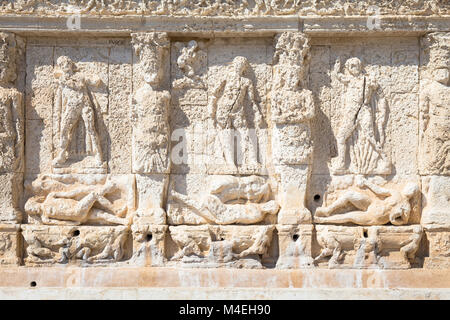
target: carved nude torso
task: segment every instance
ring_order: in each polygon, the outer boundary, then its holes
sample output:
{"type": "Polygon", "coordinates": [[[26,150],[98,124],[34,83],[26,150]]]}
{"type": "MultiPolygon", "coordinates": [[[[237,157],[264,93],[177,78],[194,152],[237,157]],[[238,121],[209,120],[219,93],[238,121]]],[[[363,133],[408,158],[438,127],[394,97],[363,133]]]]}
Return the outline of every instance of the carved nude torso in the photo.
{"type": "Polygon", "coordinates": [[[218,100],[216,117],[219,127],[228,129],[235,128],[246,128],[247,124],[245,116],[244,104],[248,89],[250,85],[250,80],[243,77],[235,77],[227,81],[223,90],[223,95],[218,100]]]}
{"type": "Polygon", "coordinates": [[[149,85],[146,84],[138,90],[135,99],[136,102],[135,109],[136,122],[134,128],[134,135],[136,143],[140,145],[139,154],[136,154],[137,159],[136,164],[140,169],[146,172],[163,171],[167,169],[167,161],[169,138],[169,128],[168,117],[170,98],[170,93],[167,91],[156,91],[149,85]]]}

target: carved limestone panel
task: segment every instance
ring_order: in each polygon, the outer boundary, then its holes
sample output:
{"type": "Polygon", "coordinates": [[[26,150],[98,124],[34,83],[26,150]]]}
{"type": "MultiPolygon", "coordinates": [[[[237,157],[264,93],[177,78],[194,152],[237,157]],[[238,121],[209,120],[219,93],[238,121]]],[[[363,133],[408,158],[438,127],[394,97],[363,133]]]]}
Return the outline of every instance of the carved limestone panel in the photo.
{"type": "Polygon", "coordinates": [[[355,268],[360,269],[364,268],[387,269],[408,269],[415,265],[421,264],[420,259],[417,259],[416,254],[420,247],[423,234],[423,228],[419,225],[403,227],[392,226],[372,227],[368,227],[316,226],[318,243],[321,248],[320,254],[313,259],[320,268],[328,261],[328,268],[355,268]]]}
{"type": "Polygon", "coordinates": [[[433,174],[450,175],[450,107],[450,33],[430,33],[422,39],[421,72],[422,79],[420,87],[420,98],[419,102],[420,122],[419,130],[420,140],[419,158],[420,162],[420,170],[421,174],[433,174]]]}
{"type": "Polygon", "coordinates": [[[314,267],[314,261],[312,257],[312,242],[314,227],[311,225],[277,225],[276,228],[278,232],[278,244],[279,256],[275,267],[281,269],[295,269],[310,268],[314,267]]]}
{"type": "Polygon", "coordinates": [[[1,192],[2,199],[0,207],[0,222],[4,222],[11,223],[20,222],[22,216],[19,210],[19,202],[22,186],[22,182],[24,167],[24,149],[25,131],[24,127],[23,82],[23,70],[22,70],[25,47],[25,40],[11,33],[0,32],[0,181],[2,185],[1,192]]]}
{"type": "Polygon", "coordinates": [[[171,95],[169,91],[165,90],[164,79],[166,77],[169,59],[168,55],[170,43],[165,33],[141,33],[132,35],[135,54],[138,58],[138,62],[134,66],[135,74],[133,74],[136,90],[133,95],[131,106],[131,116],[133,123],[133,171],[136,173],[168,173],[170,169],[169,149],[170,145],[169,137],[170,133],[169,122],[169,111],[171,95]]]}
{"type": "Polygon", "coordinates": [[[131,225],[135,209],[134,176],[130,175],[117,176],[69,174],[63,175],[59,174],[43,175],[38,176],[35,180],[27,180],[25,184],[29,197],[24,206],[25,212],[28,216],[28,223],[52,225],[131,225]]]}
{"type": "Polygon", "coordinates": [[[194,39],[183,42],[177,41],[172,44],[172,104],[173,110],[171,120],[173,150],[172,148],[173,172],[181,174],[189,173],[202,174],[266,174],[268,136],[267,127],[268,94],[271,78],[271,38],[234,39],[218,38],[216,39],[194,39]]]}
{"type": "Polygon", "coordinates": [[[374,38],[356,38],[314,39],[311,43],[311,51],[310,84],[318,110],[312,125],[315,142],[314,165],[313,174],[332,175],[359,174],[392,175],[410,175],[417,174],[417,159],[409,155],[417,153],[418,141],[417,128],[418,124],[419,76],[419,47],[416,37],[392,38],[374,38]]]}
{"type": "MultiPolygon", "coordinates": [[[[131,15],[142,14],[148,15],[179,16],[220,16],[235,17],[268,16],[302,15],[333,16],[365,16],[374,14],[373,2],[367,0],[361,1],[356,5],[348,0],[333,1],[329,0],[319,2],[309,1],[291,1],[257,0],[253,1],[239,0],[233,1],[199,0],[184,2],[165,0],[158,1],[154,0],[142,1],[138,0],[122,1],[84,1],[80,0],[68,2],[64,1],[47,1],[37,2],[33,0],[26,0],[1,3],[0,12],[4,13],[60,15],[75,12],[92,15],[101,14],[122,16],[127,14],[131,15]]],[[[380,15],[402,14],[416,16],[427,15],[448,15],[450,8],[445,2],[407,0],[401,2],[394,6],[392,2],[387,0],[381,0],[376,3],[380,15]]]]}
{"type": "Polygon", "coordinates": [[[243,224],[248,225],[274,223],[280,207],[274,197],[270,180],[266,177],[253,175],[241,177],[226,175],[188,175],[184,176],[176,175],[171,177],[172,181],[169,191],[168,204],[168,223],[176,225],[183,224],[216,224],[220,225],[243,224]]]}
{"type": "Polygon", "coordinates": [[[450,177],[446,176],[424,176],[422,179],[422,188],[423,192],[422,203],[422,211],[421,224],[426,225],[431,225],[443,227],[449,227],[450,223],[448,217],[448,208],[450,204],[450,177]]]}
{"type": "Polygon", "coordinates": [[[272,236],[275,226],[271,225],[265,226],[170,226],[167,253],[170,261],[168,266],[193,267],[224,267],[247,268],[264,268],[264,262],[272,242],[272,236]]]}
{"type": "Polygon", "coordinates": [[[330,191],[326,196],[321,206],[316,208],[313,219],[315,223],[324,224],[353,224],[365,226],[372,226],[390,224],[397,226],[411,224],[414,216],[418,209],[418,205],[420,200],[420,191],[418,182],[408,182],[401,184],[395,184],[367,179],[357,175],[353,180],[351,176],[346,179],[337,179],[331,184],[330,191]]]}
{"type": "Polygon", "coordinates": [[[0,265],[19,265],[22,253],[22,246],[21,239],[19,231],[19,226],[10,224],[0,224],[0,265]]]}
{"type": "Polygon", "coordinates": [[[131,150],[131,133],[125,124],[129,122],[129,112],[125,105],[129,100],[129,93],[131,86],[131,65],[130,39],[115,40],[104,38],[96,42],[91,39],[79,39],[77,46],[65,39],[36,37],[30,40],[27,47],[26,108],[27,122],[26,120],[27,141],[25,153],[27,158],[25,171],[27,175],[42,173],[67,174],[76,173],[85,174],[130,173],[131,154],[119,150],[131,150]],[[126,114],[126,119],[120,116],[126,114]]]}
{"type": "Polygon", "coordinates": [[[72,264],[85,266],[94,265],[109,265],[128,260],[131,256],[131,239],[129,227],[82,227],[66,226],[62,227],[54,226],[46,226],[24,225],[22,234],[24,239],[24,264],[27,266],[32,266],[62,264],[72,264]]]}
{"type": "Polygon", "coordinates": [[[380,2],[383,28],[374,31],[365,26],[369,1],[218,1],[101,1],[54,1],[12,1],[0,3],[1,24],[0,37],[0,264],[11,266],[66,266],[99,267],[116,266],[145,268],[366,269],[417,269],[448,268],[450,215],[449,116],[449,32],[441,30],[447,19],[447,6],[433,1],[380,2]],[[71,16],[73,8],[80,8],[82,28],[61,33],[57,26],[71,16]],[[409,15],[392,18],[393,6],[409,15]],[[28,14],[27,19],[13,18],[5,13],[28,14]],[[38,31],[29,21],[37,21],[38,31]]]}
{"type": "Polygon", "coordinates": [[[307,76],[309,68],[310,52],[309,38],[304,34],[297,32],[285,32],[275,36],[274,43],[275,50],[273,60],[273,78],[271,91],[272,159],[275,175],[279,183],[279,194],[281,206],[278,223],[285,224],[310,223],[311,219],[311,214],[305,206],[305,198],[312,167],[313,151],[313,137],[311,133],[311,121],[315,116],[315,106],[312,93],[307,86],[307,76]]]}
{"type": "Polygon", "coordinates": [[[431,227],[427,227],[425,230],[426,238],[429,244],[428,253],[424,260],[424,268],[434,269],[439,268],[448,268],[450,265],[450,232],[448,228],[431,227]]]}
{"type": "Polygon", "coordinates": [[[167,262],[165,244],[166,235],[168,227],[161,225],[132,225],[133,247],[133,255],[129,262],[131,265],[152,266],[164,266],[167,262]]]}

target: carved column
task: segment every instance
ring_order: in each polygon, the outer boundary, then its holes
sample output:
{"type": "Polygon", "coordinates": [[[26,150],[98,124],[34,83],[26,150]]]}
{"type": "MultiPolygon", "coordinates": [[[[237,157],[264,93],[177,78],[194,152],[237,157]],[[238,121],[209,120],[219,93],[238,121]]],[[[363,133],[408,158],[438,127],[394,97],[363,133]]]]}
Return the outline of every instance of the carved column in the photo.
{"type": "Polygon", "coordinates": [[[0,222],[13,223],[21,222],[22,216],[18,208],[21,194],[22,194],[23,168],[24,129],[23,106],[23,95],[21,91],[20,77],[18,77],[17,66],[23,64],[23,55],[24,44],[23,40],[11,33],[0,32],[0,106],[1,110],[0,115],[0,150],[1,154],[0,161],[0,176],[1,194],[2,200],[0,206],[0,222]]]}
{"type": "Polygon", "coordinates": [[[132,168],[136,176],[138,195],[137,223],[152,224],[166,224],[166,215],[163,205],[170,169],[170,156],[169,152],[170,144],[169,109],[171,96],[168,90],[169,58],[169,51],[170,43],[166,33],[137,33],[132,35],[132,41],[135,54],[135,61],[133,75],[134,91],[131,106],[131,115],[133,126],[133,145],[132,168]]]}
{"type": "Polygon", "coordinates": [[[305,195],[311,170],[313,147],[310,128],[310,121],[314,116],[315,110],[311,91],[305,88],[305,77],[307,73],[309,48],[308,39],[303,33],[286,32],[277,36],[275,40],[275,65],[273,69],[273,80],[271,102],[271,110],[273,126],[272,145],[273,164],[280,183],[280,200],[281,208],[278,218],[278,224],[288,224],[311,223],[311,214],[305,206],[305,195]]]}
{"type": "Polygon", "coordinates": [[[448,221],[448,210],[450,203],[450,92],[450,32],[437,32],[428,34],[422,38],[421,69],[421,79],[419,105],[419,169],[422,179],[423,199],[424,208],[422,213],[421,224],[425,226],[426,235],[429,242],[429,257],[425,258],[425,267],[430,268],[450,266],[449,250],[445,243],[450,242],[450,225],[448,221]]]}

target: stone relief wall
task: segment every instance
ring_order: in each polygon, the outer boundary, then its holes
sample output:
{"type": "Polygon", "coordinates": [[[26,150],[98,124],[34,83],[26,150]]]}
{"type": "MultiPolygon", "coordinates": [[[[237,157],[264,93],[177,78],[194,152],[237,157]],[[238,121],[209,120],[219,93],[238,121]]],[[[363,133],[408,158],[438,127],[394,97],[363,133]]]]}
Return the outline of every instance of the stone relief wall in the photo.
{"type": "MultiPolygon", "coordinates": [[[[53,265],[295,269],[300,268],[398,269],[450,267],[450,216],[449,103],[450,33],[433,31],[423,35],[399,34],[390,36],[316,37],[300,31],[282,31],[271,34],[225,37],[192,36],[148,31],[117,37],[83,35],[75,42],[60,36],[21,35],[10,32],[0,32],[0,96],[3,110],[0,124],[2,197],[0,217],[0,264],[5,265],[45,266],[53,265]]],[[[81,5],[85,11],[105,14],[148,13],[166,15],[282,15],[315,13],[321,15],[365,12],[370,2],[362,2],[353,12],[346,2],[324,3],[297,1],[195,1],[185,5],[172,1],[82,1],[70,3],[54,1],[21,1],[2,5],[1,12],[28,14],[51,12],[71,13],[67,6],[81,5]]],[[[449,7],[438,2],[414,1],[414,5],[404,4],[410,14],[447,14],[449,7]]],[[[391,12],[390,2],[377,2],[384,15],[391,12]]]]}

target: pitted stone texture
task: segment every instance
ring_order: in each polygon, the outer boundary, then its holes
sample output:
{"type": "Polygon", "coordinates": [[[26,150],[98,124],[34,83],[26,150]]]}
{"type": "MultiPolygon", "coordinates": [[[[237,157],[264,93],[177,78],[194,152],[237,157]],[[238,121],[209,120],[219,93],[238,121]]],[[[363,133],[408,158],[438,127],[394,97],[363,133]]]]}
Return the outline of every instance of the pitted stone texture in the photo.
{"type": "Polygon", "coordinates": [[[22,251],[21,252],[22,244],[20,234],[19,229],[20,231],[19,225],[7,224],[0,224],[0,265],[4,266],[13,265],[18,265],[21,263],[21,259],[22,251]]]}
{"type": "Polygon", "coordinates": [[[117,264],[130,258],[132,249],[130,231],[129,227],[73,227],[67,226],[61,227],[24,225],[22,226],[24,242],[24,266],[54,265],[62,265],[66,264],[87,266],[94,265],[98,266],[105,265],[117,264]]]}

